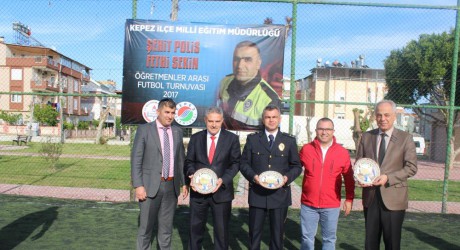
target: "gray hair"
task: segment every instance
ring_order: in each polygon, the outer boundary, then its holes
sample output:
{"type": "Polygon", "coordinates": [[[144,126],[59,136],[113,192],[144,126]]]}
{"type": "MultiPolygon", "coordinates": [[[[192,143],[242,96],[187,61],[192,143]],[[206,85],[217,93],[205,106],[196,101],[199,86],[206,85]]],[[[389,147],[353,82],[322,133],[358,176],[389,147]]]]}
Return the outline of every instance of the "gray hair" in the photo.
{"type": "Polygon", "coordinates": [[[386,99],[382,100],[377,103],[376,104],[374,110],[374,115],[379,105],[384,104],[390,104],[394,113],[396,113],[396,105],[394,101],[390,100],[384,100],[386,99]]]}
{"type": "Polygon", "coordinates": [[[223,116],[223,111],[221,107],[213,106],[214,107],[210,107],[206,109],[205,113],[205,117],[207,117],[209,114],[214,113],[218,114],[223,116]]]}

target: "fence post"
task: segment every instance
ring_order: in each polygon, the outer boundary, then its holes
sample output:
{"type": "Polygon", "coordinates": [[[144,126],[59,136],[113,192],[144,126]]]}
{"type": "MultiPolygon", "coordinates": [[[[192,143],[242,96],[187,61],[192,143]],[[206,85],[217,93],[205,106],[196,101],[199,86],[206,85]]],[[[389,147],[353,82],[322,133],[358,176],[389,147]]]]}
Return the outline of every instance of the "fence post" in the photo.
{"type": "Polygon", "coordinates": [[[453,150],[455,151],[455,147],[454,149],[451,148],[452,143],[450,143],[452,136],[453,132],[455,105],[455,97],[458,61],[458,54],[459,50],[458,48],[459,44],[460,12],[459,10],[460,0],[457,0],[456,20],[455,33],[454,47],[452,63],[451,89],[449,107],[449,109],[447,139],[446,157],[445,168],[444,180],[442,200],[442,213],[447,213],[447,205],[448,187],[449,173],[451,164],[455,160],[451,152],[453,150]]]}

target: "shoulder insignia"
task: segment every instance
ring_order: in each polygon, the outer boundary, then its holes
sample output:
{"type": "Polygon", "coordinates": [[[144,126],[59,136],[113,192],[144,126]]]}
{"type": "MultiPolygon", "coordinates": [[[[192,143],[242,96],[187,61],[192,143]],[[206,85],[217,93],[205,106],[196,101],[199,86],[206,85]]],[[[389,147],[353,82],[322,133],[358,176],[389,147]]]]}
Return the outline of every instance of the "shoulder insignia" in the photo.
{"type": "Polygon", "coordinates": [[[258,134],[261,132],[254,132],[247,135],[248,136],[253,136],[258,134]]]}
{"type": "Polygon", "coordinates": [[[294,139],[297,138],[293,135],[285,132],[281,132],[283,135],[294,138],[294,139]]]}

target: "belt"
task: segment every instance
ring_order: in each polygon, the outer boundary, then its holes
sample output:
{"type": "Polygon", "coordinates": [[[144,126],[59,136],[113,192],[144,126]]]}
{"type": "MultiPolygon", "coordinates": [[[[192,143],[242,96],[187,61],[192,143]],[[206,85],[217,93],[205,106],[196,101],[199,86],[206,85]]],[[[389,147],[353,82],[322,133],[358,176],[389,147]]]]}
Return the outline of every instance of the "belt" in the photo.
{"type": "Polygon", "coordinates": [[[167,181],[165,182],[170,181],[174,180],[174,177],[169,177],[167,178],[161,177],[161,181],[167,181]]]}

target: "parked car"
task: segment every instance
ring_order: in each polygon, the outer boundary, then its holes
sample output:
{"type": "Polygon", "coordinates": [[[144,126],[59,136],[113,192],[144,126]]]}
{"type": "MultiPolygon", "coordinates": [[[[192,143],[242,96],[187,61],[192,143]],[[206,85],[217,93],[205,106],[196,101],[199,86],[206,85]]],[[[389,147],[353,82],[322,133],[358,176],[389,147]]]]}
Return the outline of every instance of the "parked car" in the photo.
{"type": "Polygon", "coordinates": [[[416,135],[414,135],[413,139],[415,144],[416,150],[416,154],[419,155],[425,155],[426,151],[425,139],[423,137],[416,135]]]}

